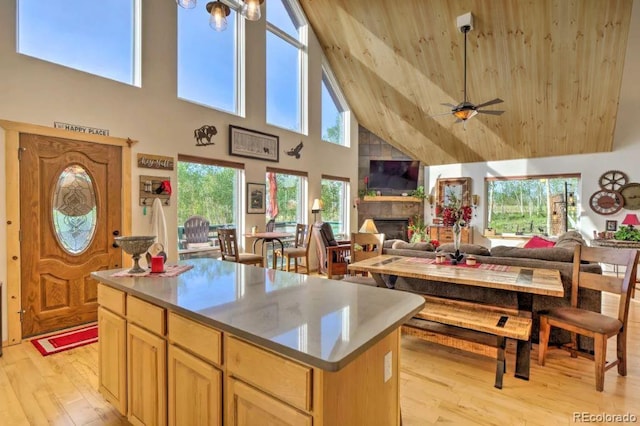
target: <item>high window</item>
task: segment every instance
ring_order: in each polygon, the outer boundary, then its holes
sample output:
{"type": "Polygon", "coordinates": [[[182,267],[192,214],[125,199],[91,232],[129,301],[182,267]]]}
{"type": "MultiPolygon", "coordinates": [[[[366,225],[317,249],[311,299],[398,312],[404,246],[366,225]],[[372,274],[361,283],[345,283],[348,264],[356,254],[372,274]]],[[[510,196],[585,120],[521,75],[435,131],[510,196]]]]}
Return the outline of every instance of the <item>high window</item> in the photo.
{"type": "Polygon", "coordinates": [[[232,13],[228,18],[228,28],[221,32],[213,32],[208,24],[209,16],[204,6],[191,9],[178,8],[178,51],[177,64],[178,84],[178,98],[227,112],[244,116],[242,89],[243,85],[241,74],[244,67],[244,19],[240,19],[238,13],[232,13]]]}
{"type": "Polygon", "coordinates": [[[183,225],[191,216],[198,215],[208,220],[210,224],[209,236],[213,243],[217,237],[217,229],[221,227],[234,227],[241,230],[243,225],[241,214],[242,181],[244,177],[244,164],[180,155],[179,154],[177,167],[178,175],[178,189],[177,193],[178,213],[178,235],[180,248],[187,248],[184,239],[183,225]]]}
{"type": "Polygon", "coordinates": [[[266,177],[266,212],[265,223],[272,219],[275,220],[275,227],[277,231],[290,232],[294,233],[296,223],[307,223],[307,173],[296,171],[272,168],[268,167],[266,177]]]}
{"type": "Polygon", "coordinates": [[[337,239],[348,239],[349,221],[349,180],[345,178],[323,175],[321,182],[321,199],[323,203],[322,220],[330,224],[337,239]]]}
{"type": "Polygon", "coordinates": [[[498,234],[534,235],[543,235],[554,236],[578,227],[578,220],[579,216],[577,194],[580,183],[580,175],[557,175],[486,178],[487,226],[498,234]]]}
{"type": "Polygon", "coordinates": [[[23,54],[96,75],[132,85],[140,86],[140,0],[106,0],[98,2],[82,0],[50,0],[46,1],[18,0],[17,5],[17,52],[23,54]]]}
{"type": "Polygon", "coordinates": [[[306,134],[307,130],[306,112],[307,108],[307,49],[308,27],[299,4],[294,0],[269,0],[267,5],[266,66],[266,121],[270,124],[287,129],[306,134]]]}
{"type": "Polygon", "coordinates": [[[346,101],[340,90],[338,85],[334,77],[327,64],[323,62],[322,71],[322,82],[321,95],[322,113],[321,122],[322,128],[321,132],[322,136],[322,140],[344,146],[349,146],[348,130],[349,126],[349,112],[346,101]]]}

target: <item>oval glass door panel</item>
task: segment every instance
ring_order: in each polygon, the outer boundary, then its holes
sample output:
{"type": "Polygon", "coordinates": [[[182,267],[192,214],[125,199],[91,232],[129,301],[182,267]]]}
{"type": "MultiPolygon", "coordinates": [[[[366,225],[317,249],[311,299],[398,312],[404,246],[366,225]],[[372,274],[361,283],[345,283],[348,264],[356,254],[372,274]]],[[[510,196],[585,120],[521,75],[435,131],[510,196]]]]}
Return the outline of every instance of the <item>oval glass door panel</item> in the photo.
{"type": "Polygon", "coordinates": [[[65,251],[73,255],[80,254],[88,248],[96,232],[97,215],[96,204],[96,194],[93,181],[84,168],[76,164],[67,167],[62,171],[56,183],[52,204],[53,225],[57,240],[65,251]]]}

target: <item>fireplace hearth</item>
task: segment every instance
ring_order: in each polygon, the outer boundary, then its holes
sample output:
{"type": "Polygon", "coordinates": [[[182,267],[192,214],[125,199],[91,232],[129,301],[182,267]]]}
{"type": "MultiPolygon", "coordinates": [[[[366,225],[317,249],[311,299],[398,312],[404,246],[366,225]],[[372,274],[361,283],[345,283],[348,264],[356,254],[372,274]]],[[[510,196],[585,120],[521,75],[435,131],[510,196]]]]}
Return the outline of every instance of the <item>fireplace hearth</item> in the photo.
{"type": "Polygon", "coordinates": [[[385,240],[396,239],[400,239],[408,242],[408,232],[409,218],[373,218],[374,222],[379,233],[385,233],[385,240]]]}

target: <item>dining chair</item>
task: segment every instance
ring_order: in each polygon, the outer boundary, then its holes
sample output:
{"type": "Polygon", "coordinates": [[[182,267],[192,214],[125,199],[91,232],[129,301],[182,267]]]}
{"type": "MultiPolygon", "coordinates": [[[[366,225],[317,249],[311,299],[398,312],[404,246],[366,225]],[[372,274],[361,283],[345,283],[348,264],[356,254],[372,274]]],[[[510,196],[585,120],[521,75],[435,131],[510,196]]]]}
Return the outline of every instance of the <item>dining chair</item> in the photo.
{"type": "Polygon", "coordinates": [[[285,247],[284,250],[276,249],[274,256],[283,257],[285,271],[290,271],[292,258],[294,262],[294,272],[299,273],[299,267],[303,267],[305,275],[309,273],[309,253],[311,236],[312,234],[309,230],[309,225],[301,224],[297,224],[296,227],[295,238],[293,247],[285,247]],[[304,258],[304,265],[300,265],[298,261],[299,258],[304,258]]]}
{"type": "Polygon", "coordinates": [[[627,372],[626,338],[627,332],[627,325],[631,295],[634,289],[639,254],[637,250],[629,249],[589,247],[579,245],[575,249],[573,261],[573,274],[571,290],[571,306],[555,308],[539,312],[540,323],[538,363],[544,366],[551,327],[557,327],[571,332],[571,342],[567,346],[573,358],[583,356],[595,361],[596,391],[604,391],[604,372],[617,365],[619,375],[626,376],[627,372]],[[590,289],[619,295],[618,309],[615,317],[584,309],[578,306],[578,296],[580,289],[590,289]],[[580,265],[586,262],[605,263],[626,267],[624,278],[581,271],[580,265]],[[577,335],[594,338],[594,355],[578,350],[577,335]],[[608,365],[606,361],[608,339],[613,336],[617,336],[617,359],[608,365]]]}
{"type": "Polygon", "coordinates": [[[252,253],[241,253],[238,251],[237,236],[236,228],[231,228],[227,229],[218,229],[218,236],[222,260],[246,264],[251,264],[265,267],[264,266],[264,258],[260,255],[252,253]]]}
{"type": "MultiPolygon", "coordinates": [[[[350,243],[351,243],[349,263],[352,263],[378,256],[382,254],[383,245],[385,237],[385,233],[351,233],[350,243]]],[[[374,286],[378,286],[376,282],[367,272],[349,272],[349,275],[345,276],[343,281],[374,286]]]]}

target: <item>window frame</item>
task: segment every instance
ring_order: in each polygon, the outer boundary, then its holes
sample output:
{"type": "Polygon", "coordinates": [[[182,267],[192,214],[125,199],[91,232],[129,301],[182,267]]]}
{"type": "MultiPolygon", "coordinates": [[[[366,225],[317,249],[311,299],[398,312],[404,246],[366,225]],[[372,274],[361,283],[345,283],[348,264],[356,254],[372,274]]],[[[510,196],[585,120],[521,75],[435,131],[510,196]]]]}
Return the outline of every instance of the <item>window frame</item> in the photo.
{"type": "MultiPolygon", "coordinates": [[[[340,112],[342,117],[343,126],[342,133],[342,143],[339,143],[326,140],[323,135],[322,121],[322,103],[320,108],[321,118],[321,136],[321,140],[324,142],[346,147],[350,147],[351,145],[350,131],[351,119],[351,111],[347,101],[331,69],[327,60],[323,54],[321,69],[322,72],[321,85],[325,85],[335,105],[340,112]]],[[[322,102],[322,95],[321,97],[321,104],[322,102]]]]}
{"type": "MultiPolygon", "coordinates": [[[[323,181],[339,182],[343,184],[342,196],[339,201],[341,205],[340,210],[340,218],[339,220],[342,225],[342,229],[333,233],[337,235],[343,235],[343,239],[348,240],[350,237],[350,212],[349,208],[350,204],[349,201],[351,196],[350,194],[351,190],[350,179],[343,177],[322,174],[321,177],[321,189],[320,198],[322,198],[323,181]]],[[[321,220],[325,221],[324,216],[321,220]]]]}
{"type": "Polygon", "coordinates": [[[278,124],[269,122],[268,117],[269,100],[268,79],[268,68],[267,68],[269,52],[267,48],[267,40],[265,37],[265,55],[267,58],[265,62],[265,119],[267,124],[280,128],[305,135],[308,135],[308,51],[309,25],[305,15],[299,3],[294,0],[280,0],[285,8],[288,8],[296,21],[301,25],[298,27],[299,39],[293,37],[266,19],[266,31],[271,33],[277,37],[290,44],[298,50],[298,86],[299,96],[297,108],[300,120],[300,125],[298,129],[293,129],[284,127],[278,124]]]}
{"type": "MultiPolygon", "coordinates": [[[[266,167],[265,180],[268,188],[269,183],[268,180],[268,173],[272,173],[299,177],[300,179],[298,183],[297,196],[297,201],[296,219],[297,223],[308,224],[308,218],[307,214],[308,204],[308,173],[300,171],[284,169],[272,167],[266,167]]],[[[265,219],[270,219],[265,212],[265,219]]]]}

